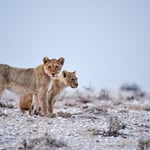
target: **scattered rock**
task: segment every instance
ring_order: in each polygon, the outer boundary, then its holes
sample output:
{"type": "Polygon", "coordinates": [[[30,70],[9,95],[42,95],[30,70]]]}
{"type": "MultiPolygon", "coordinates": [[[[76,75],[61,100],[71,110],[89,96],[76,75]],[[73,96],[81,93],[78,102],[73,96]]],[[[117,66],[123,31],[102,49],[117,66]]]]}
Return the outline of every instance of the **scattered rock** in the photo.
{"type": "Polygon", "coordinates": [[[61,112],[57,112],[57,115],[64,118],[67,118],[72,116],[70,113],[66,112],[59,111],[61,112]]]}

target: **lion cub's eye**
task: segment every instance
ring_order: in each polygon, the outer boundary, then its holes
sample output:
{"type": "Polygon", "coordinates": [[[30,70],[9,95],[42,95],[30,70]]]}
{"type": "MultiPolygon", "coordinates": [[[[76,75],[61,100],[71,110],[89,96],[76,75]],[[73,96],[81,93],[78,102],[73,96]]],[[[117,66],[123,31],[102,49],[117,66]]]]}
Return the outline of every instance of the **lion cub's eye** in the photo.
{"type": "Polygon", "coordinates": [[[51,67],[49,64],[48,68],[50,69],[51,67]]]}
{"type": "Polygon", "coordinates": [[[54,67],[56,67],[57,70],[59,67],[58,65],[54,67]]]}

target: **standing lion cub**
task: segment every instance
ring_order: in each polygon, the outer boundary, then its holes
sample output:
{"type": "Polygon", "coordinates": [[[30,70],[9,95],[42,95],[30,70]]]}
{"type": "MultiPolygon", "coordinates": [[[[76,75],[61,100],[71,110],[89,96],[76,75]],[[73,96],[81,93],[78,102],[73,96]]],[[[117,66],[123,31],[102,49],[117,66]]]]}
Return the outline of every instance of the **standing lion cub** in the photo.
{"type": "MultiPolygon", "coordinates": [[[[63,71],[61,75],[59,76],[53,81],[51,89],[48,92],[48,109],[49,113],[53,113],[53,107],[56,100],[57,95],[59,95],[65,88],[69,87],[73,88],[77,88],[78,84],[77,78],[76,76],[76,72],[73,72],[63,71]]],[[[32,94],[27,94],[29,95],[25,95],[21,97],[19,104],[21,112],[24,113],[25,110],[29,110],[29,114],[31,115],[32,109],[32,94]]],[[[33,113],[36,114],[36,112],[33,113]]]]}
{"type": "Polygon", "coordinates": [[[15,93],[23,95],[30,93],[34,94],[33,95],[33,100],[35,104],[38,103],[41,109],[41,114],[46,116],[47,114],[48,116],[48,106],[46,98],[47,98],[47,94],[49,85],[52,79],[50,78],[53,78],[57,76],[60,72],[64,63],[64,58],[62,57],[58,59],[49,59],[48,57],[44,57],[43,60],[43,64],[40,65],[35,68],[31,68],[25,69],[12,67],[8,65],[4,64],[0,64],[0,97],[1,99],[2,92],[6,89],[7,89],[15,93]]]}

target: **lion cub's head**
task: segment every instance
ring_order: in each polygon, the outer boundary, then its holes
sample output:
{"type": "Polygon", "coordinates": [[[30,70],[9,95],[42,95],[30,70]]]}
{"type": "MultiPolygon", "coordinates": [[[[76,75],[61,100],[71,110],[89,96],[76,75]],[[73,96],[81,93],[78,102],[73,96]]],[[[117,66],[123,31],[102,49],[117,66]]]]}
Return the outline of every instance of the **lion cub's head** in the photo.
{"type": "Polygon", "coordinates": [[[66,85],[71,87],[72,88],[77,88],[78,84],[78,80],[77,82],[78,79],[76,75],[76,74],[75,70],[74,72],[69,72],[64,70],[62,73],[64,80],[65,78],[66,85]]]}
{"type": "Polygon", "coordinates": [[[53,78],[57,76],[60,72],[64,63],[65,59],[62,57],[58,59],[49,59],[48,57],[44,57],[43,60],[44,66],[44,70],[46,74],[53,78]]]}

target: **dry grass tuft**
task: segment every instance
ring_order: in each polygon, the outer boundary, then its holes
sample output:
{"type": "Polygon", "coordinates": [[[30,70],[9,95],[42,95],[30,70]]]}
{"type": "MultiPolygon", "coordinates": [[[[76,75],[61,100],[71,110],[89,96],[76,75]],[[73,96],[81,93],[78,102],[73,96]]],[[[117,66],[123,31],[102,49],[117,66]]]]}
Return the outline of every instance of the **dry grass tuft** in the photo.
{"type": "Polygon", "coordinates": [[[43,137],[39,138],[29,139],[28,140],[24,139],[21,145],[18,149],[19,150],[27,150],[31,149],[36,150],[45,149],[49,149],[54,150],[61,147],[66,147],[66,144],[63,142],[59,140],[57,140],[51,137],[53,136],[49,135],[46,133],[43,137]]]}
{"type": "Polygon", "coordinates": [[[124,129],[126,127],[125,124],[124,124],[119,121],[117,116],[110,116],[108,129],[106,130],[101,130],[97,129],[87,130],[93,133],[91,134],[94,135],[95,137],[95,135],[110,136],[115,136],[113,137],[121,136],[125,138],[126,138],[126,135],[122,133],[119,132],[120,129],[124,129]]]}
{"type": "Polygon", "coordinates": [[[140,139],[138,145],[137,150],[150,150],[150,139],[140,139]]]}
{"type": "Polygon", "coordinates": [[[117,116],[110,116],[109,124],[107,133],[108,133],[109,136],[115,136],[119,133],[120,127],[121,129],[120,121],[119,121],[117,116]]]}
{"type": "Polygon", "coordinates": [[[102,89],[100,92],[98,97],[96,97],[100,100],[110,100],[111,98],[109,95],[109,91],[105,89],[102,89]]]}

